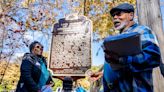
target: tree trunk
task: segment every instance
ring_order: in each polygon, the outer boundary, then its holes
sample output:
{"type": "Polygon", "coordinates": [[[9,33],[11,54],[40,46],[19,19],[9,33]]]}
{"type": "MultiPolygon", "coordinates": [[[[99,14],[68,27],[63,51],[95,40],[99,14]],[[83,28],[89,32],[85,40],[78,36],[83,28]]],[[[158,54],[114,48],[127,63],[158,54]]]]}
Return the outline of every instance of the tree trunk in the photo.
{"type": "Polygon", "coordinates": [[[85,16],[87,12],[86,11],[86,0],[84,0],[84,1],[83,5],[84,3],[83,8],[83,13],[85,16]]]}
{"type": "MultiPolygon", "coordinates": [[[[160,5],[159,0],[137,0],[137,7],[139,22],[141,25],[145,25],[149,26],[156,35],[159,42],[160,51],[161,51],[162,60],[164,63],[164,46],[163,48],[164,42],[164,34],[162,28],[162,21],[160,9],[160,5]]],[[[153,76],[154,88],[154,92],[164,92],[163,89],[164,91],[164,79],[161,74],[159,68],[155,68],[153,71],[153,76]]]]}

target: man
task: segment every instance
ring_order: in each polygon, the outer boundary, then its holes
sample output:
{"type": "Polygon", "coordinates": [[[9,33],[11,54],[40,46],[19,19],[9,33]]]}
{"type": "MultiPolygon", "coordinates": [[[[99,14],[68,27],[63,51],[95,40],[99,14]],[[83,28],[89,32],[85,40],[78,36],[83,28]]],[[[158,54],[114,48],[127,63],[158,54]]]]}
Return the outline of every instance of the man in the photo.
{"type": "Polygon", "coordinates": [[[43,50],[43,46],[37,41],[33,41],[35,42],[32,42],[30,46],[29,45],[30,53],[25,53],[23,57],[20,71],[21,73],[20,79],[17,86],[16,92],[44,92],[42,91],[47,92],[52,92],[52,90],[50,86],[53,82],[49,72],[47,69],[47,64],[46,60],[42,55],[43,50]]]}
{"type": "Polygon", "coordinates": [[[119,31],[121,35],[122,34],[132,32],[139,32],[141,35],[142,52],[135,55],[124,56],[120,56],[115,53],[111,52],[104,51],[105,53],[105,59],[106,61],[104,65],[103,84],[104,88],[104,92],[149,92],[153,92],[153,87],[152,72],[153,68],[159,66],[160,60],[160,53],[158,45],[154,35],[153,35],[151,31],[148,27],[139,25],[137,24],[133,21],[134,15],[134,8],[131,4],[125,3],[123,3],[111,9],[110,12],[111,16],[112,16],[115,29],[119,31]],[[124,66],[119,69],[113,69],[112,64],[118,64],[124,66]]]}

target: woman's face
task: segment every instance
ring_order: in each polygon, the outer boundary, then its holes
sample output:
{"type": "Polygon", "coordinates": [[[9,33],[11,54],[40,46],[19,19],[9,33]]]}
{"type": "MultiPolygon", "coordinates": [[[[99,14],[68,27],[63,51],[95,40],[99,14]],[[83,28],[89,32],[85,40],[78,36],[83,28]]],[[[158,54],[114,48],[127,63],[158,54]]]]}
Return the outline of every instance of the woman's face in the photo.
{"type": "Polygon", "coordinates": [[[40,44],[36,44],[33,49],[32,52],[34,54],[38,56],[41,56],[43,52],[43,46],[40,44]]]}

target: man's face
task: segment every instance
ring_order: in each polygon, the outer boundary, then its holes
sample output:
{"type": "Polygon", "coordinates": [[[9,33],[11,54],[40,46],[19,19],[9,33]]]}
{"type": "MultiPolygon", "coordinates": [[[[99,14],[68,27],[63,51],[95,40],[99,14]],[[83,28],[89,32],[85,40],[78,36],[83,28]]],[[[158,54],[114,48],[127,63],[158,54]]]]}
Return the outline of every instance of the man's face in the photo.
{"type": "Polygon", "coordinates": [[[132,12],[130,13],[125,12],[121,11],[117,11],[112,14],[114,26],[115,28],[116,29],[120,31],[126,28],[131,20],[133,19],[133,13],[132,12]]]}
{"type": "Polygon", "coordinates": [[[40,44],[36,44],[33,49],[32,51],[33,53],[34,54],[38,56],[41,56],[43,52],[43,46],[40,44]]]}

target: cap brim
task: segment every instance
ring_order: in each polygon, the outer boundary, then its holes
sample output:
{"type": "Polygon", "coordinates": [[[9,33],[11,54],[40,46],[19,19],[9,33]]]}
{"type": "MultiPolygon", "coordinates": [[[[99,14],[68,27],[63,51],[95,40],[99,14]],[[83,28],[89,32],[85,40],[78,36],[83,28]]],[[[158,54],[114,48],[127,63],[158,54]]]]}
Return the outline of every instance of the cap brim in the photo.
{"type": "Polygon", "coordinates": [[[110,11],[111,16],[114,12],[118,11],[122,11],[131,12],[135,12],[132,10],[123,9],[117,8],[112,8],[110,11]]]}

